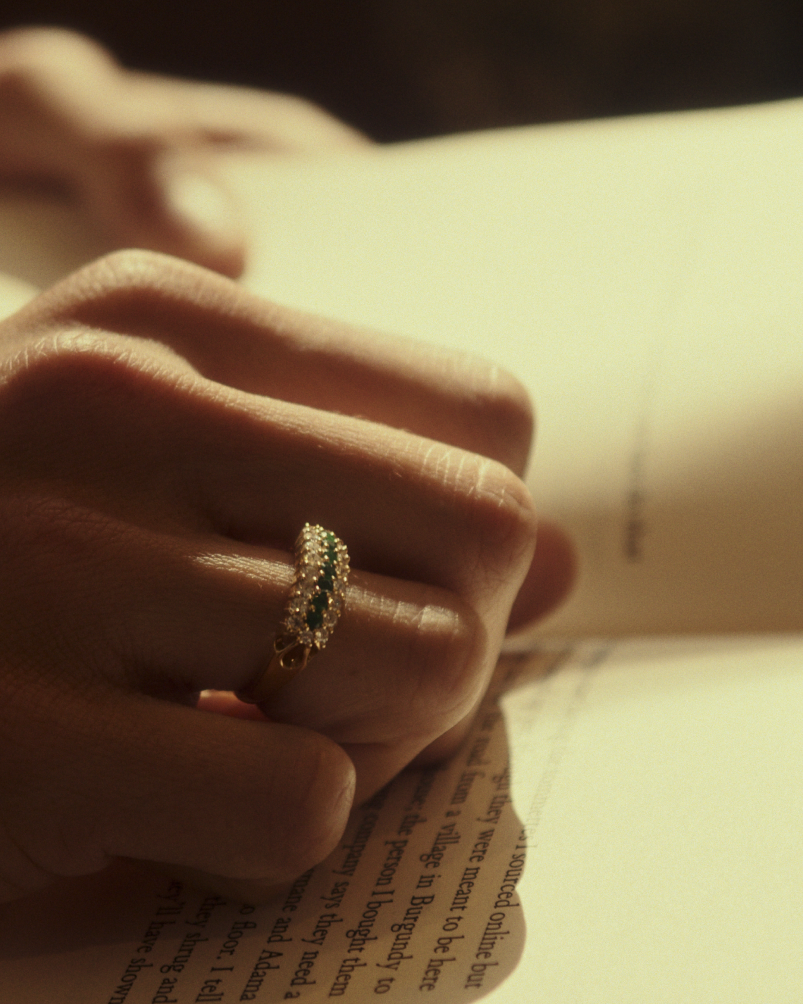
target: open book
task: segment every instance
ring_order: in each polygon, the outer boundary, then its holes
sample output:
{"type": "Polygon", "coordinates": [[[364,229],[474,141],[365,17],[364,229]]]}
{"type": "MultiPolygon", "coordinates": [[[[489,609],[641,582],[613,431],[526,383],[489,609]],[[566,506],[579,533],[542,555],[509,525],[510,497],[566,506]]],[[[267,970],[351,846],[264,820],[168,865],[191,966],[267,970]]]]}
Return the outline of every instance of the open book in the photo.
{"type": "MultiPolygon", "coordinates": [[[[462,753],[438,770],[408,772],[355,814],[337,851],[273,903],[259,908],[218,900],[129,864],[0,909],[0,1000],[14,1004],[192,1004],[196,1002],[366,1000],[613,1002],[799,1002],[803,982],[803,739],[803,536],[803,105],[793,102],[754,108],[548,127],[438,140],[311,161],[232,160],[229,171],[253,218],[256,253],[245,283],[274,299],[362,323],[478,351],[512,370],[533,392],[539,415],[538,447],[529,482],[541,510],[563,522],[578,541],[583,571],[574,599],[503,658],[492,690],[462,753]]],[[[67,210],[17,201],[1,206],[0,268],[38,285],[97,250],[67,210]]]]}

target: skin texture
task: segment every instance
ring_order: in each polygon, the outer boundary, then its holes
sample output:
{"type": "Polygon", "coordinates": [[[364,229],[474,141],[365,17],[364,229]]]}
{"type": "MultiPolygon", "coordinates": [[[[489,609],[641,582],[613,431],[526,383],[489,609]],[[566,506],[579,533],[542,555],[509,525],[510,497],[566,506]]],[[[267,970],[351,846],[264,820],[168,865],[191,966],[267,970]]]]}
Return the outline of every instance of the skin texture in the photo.
{"type": "Polygon", "coordinates": [[[0,326],[0,895],[12,899],[61,876],[89,873],[124,855],[202,874],[212,887],[253,899],[320,860],[336,845],[352,803],[373,793],[407,764],[449,755],[463,736],[492,671],[514,603],[517,626],[541,615],[565,595],[573,570],[570,545],[556,527],[545,527],[543,551],[535,551],[536,516],[520,475],[530,446],[531,410],[525,393],[513,378],[484,362],[293,312],[261,300],[212,272],[151,252],[121,252],[92,264],[44,294],[0,326]],[[330,527],[348,543],[353,567],[345,613],[326,650],[261,710],[244,710],[228,695],[261,672],[292,576],[292,544],[304,520],[330,527]]]}
{"type": "MultiPolygon", "coordinates": [[[[409,764],[447,757],[461,740],[487,684],[506,631],[543,616],[566,595],[575,572],[571,546],[557,526],[537,523],[522,475],[531,445],[532,413],[525,391],[509,376],[486,362],[293,312],[258,299],[210,270],[146,251],[125,252],[102,259],[47,292],[0,326],[0,899],[22,896],[57,878],[95,872],[116,856],[143,859],[230,895],[254,901],[324,858],[341,836],[349,810],[409,764]],[[346,540],[353,561],[346,610],[325,652],[261,709],[239,703],[232,695],[263,670],[292,577],[292,545],[303,521],[320,522],[346,540]]],[[[128,73],[92,42],[67,32],[31,30],[0,35],[0,178],[53,181],[77,197],[114,243],[165,250],[232,276],[241,271],[246,247],[221,192],[220,213],[200,219],[188,210],[187,185],[214,185],[215,151],[232,144],[284,153],[365,143],[357,133],[304,102],[287,97],[128,73]]]]}
{"type": "Polygon", "coordinates": [[[319,152],[365,145],[365,137],[313,105],[296,97],[235,87],[178,80],[124,70],[103,47],[79,34],[57,29],[21,29],[0,34],[0,180],[53,183],[79,201],[112,247],[142,247],[174,254],[234,277],[242,272],[247,250],[236,206],[215,173],[215,155],[222,149],[247,149],[283,154],[319,152]]]}

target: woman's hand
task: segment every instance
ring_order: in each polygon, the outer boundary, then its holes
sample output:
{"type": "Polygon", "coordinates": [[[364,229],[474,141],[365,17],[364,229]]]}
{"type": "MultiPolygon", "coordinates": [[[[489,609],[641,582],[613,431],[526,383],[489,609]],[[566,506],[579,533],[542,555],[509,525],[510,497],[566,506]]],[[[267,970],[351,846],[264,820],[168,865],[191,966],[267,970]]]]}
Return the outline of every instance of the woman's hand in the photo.
{"type": "Polygon", "coordinates": [[[521,474],[531,442],[531,412],[524,390],[500,369],[471,358],[351,328],[277,307],[200,268],[147,252],[122,252],[95,263],[47,292],[0,326],[0,896],[18,896],[58,876],[93,872],[115,856],[128,856],[246,881],[242,895],[300,873],[336,846],[352,802],[373,793],[413,759],[447,755],[463,737],[496,662],[513,604],[518,625],[556,604],[571,582],[570,546],[551,528],[533,561],[537,520],[521,474]],[[332,529],[350,548],[352,567],[346,610],[326,649],[265,707],[269,722],[211,714],[194,707],[201,690],[240,690],[263,671],[293,575],[291,546],[305,520],[332,529]]]}
{"type": "Polygon", "coordinates": [[[176,80],[122,69],[103,48],[81,35],[58,29],[21,29],[0,34],[0,178],[54,181],[79,199],[114,247],[143,247],[175,254],[234,277],[242,273],[246,242],[233,203],[216,177],[214,154],[222,148],[239,148],[288,153],[363,145],[368,141],[355,131],[302,99],[237,87],[176,80]]]}

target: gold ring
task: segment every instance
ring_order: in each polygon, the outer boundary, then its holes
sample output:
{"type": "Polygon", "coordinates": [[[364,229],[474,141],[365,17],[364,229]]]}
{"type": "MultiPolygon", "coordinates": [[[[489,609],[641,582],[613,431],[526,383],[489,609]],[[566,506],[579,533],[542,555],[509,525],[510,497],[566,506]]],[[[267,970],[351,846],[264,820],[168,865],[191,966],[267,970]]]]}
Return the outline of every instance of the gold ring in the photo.
{"type": "Polygon", "coordinates": [[[244,702],[257,704],[267,700],[305,668],[310,658],[325,647],[344,608],[349,569],[349,558],[346,546],[336,535],[320,526],[306,523],[295,543],[295,578],[289,593],[283,617],[274,638],[272,656],[266,668],[254,682],[235,693],[244,702]]]}

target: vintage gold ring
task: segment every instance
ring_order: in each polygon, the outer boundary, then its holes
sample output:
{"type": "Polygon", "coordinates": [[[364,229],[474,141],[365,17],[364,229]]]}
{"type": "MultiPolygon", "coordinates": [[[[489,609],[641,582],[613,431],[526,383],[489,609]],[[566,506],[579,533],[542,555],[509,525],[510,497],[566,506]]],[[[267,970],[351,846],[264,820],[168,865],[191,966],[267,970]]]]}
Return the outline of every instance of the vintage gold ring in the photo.
{"type": "Polygon", "coordinates": [[[345,544],[333,533],[320,526],[306,523],[295,543],[295,578],[287,599],[283,617],[275,634],[271,658],[266,668],[251,684],[236,692],[241,701],[257,704],[267,700],[305,668],[310,659],[325,647],[344,608],[349,569],[349,556],[345,544]]]}

